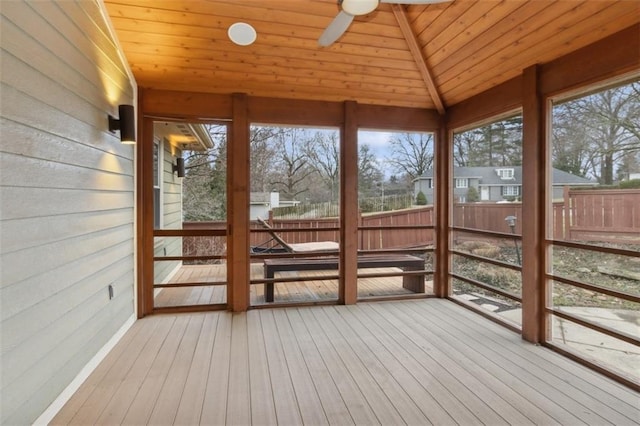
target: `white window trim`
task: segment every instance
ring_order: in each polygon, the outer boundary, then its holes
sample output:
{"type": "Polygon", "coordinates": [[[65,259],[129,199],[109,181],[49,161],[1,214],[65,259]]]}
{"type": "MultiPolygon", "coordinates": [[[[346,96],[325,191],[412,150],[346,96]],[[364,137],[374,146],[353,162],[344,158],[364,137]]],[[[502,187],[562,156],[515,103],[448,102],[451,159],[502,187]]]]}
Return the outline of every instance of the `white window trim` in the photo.
{"type": "Polygon", "coordinates": [[[504,185],[502,191],[502,195],[505,196],[518,196],[520,192],[519,190],[519,186],[517,185],[504,185]]]}
{"type": "Polygon", "coordinates": [[[501,169],[496,169],[496,172],[501,179],[504,180],[511,180],[515,179],[515,172],[513,168],[499,168],[501,169]]]}
{"type": "Polygon", "coordinates": [[[455,188],[460,189],[468,188],[469,186],[469,182],[468,178],[455,178],[455,188]]]}
{"type": "MultiPolygon", "coordinates": [[[[164,198],[163,187],[164,165],[164,149],[163,140],[158,138],[154,140],[154,149],[157,145],[158,152],[157,161],[158,184],[157,187],[154,183],[154,193],[157,189],[158,197],[158,207],[159,211],[158,224],[158,229],[162,229],[163,225],[163,213],[164,198]]],[[[154,222],[155,220],[155,210],[154,212],[154,222]]]]}

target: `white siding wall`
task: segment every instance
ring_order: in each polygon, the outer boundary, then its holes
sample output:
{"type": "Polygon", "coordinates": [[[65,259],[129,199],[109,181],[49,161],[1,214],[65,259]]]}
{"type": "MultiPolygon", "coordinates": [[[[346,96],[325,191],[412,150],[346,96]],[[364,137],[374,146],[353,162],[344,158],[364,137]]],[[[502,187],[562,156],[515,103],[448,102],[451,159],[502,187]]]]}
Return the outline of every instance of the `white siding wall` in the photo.
{"type": "MultiPolygon", "coordinates": [[[[160,141],[163,152],[162,159],[161,187],[162,195],[162,229],[182,229],[182,179],[177,177],[177,173],[173,173],[173,165],[176,161],[176,155],[181,155],[178,149],[173,155],[171,151],[171,145],[165,140],[160,141]]],[[[164,237],[156,239],[160,242],[155,245],[155,256],[178,256],[182,255],[182,238],[176,237],[164,237]]],[[[161,262],[155,262],[154,269],[154,283],[162,283],[182,262],[166,261],[161,262]]]]}
{"type": "Polygon", "coordinates": [[[107,114],[117,115],[117,104],[133,102],[133,90],[96,1],[0,1],[1,78],[0,167],[0,266],[1,386],[0,424],[29,424],[39,416],[99,350],[134,313],[134,177],[133,147],[119,144],[119,139],[107,131],[107,114]],[[108,285],[114,286],[115,298],[109,300],[108,285]]]}

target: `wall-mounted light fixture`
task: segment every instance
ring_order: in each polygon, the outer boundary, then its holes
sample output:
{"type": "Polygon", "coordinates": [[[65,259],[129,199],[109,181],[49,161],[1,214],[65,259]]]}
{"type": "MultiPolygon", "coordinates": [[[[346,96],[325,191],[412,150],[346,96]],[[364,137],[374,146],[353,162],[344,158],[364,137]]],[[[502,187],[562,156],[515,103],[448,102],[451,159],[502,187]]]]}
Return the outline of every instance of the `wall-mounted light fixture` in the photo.
{"type": "Polygon", "coordinates": [[[176,157],[176,163],[172,165],[172,171],[173,173],[177,172],[177,176],[180,177],[184,177],[185,175],[185,167],[184,160],[182,157],[178,157],[177,159],[176,157]]]}
{"type": "Polygon", "coordinates": [[[135,121],[135,116],[134,107],[131,105],[119,105],[118,109],[119,111],[119,120],[110,115],[108,117],[109,131],[113,133],[118,130],[120,131],[120,139],[123,144],[136,144],[135,121]]]}

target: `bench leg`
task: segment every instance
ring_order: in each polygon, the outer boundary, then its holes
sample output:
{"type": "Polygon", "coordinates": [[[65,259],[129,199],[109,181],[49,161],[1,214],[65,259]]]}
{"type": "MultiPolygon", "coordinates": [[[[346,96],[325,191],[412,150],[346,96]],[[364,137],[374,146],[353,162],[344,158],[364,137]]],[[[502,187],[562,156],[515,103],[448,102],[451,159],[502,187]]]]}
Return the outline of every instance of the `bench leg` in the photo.
{"type": "MultiPolygon", "coordinates": [[[[274,283],[265,283],[264,286],[264,292],[265,302],[273,302],[274,300],[274,283]]],[[[264,269],[264,275],[265,279],[269,279],[274,278],[274,273],[265,266],[264,269]]]]}
{"type": "Polygon", "coordinates": [[[264,290],[265,302],[273,302],[274,300],[274,284],[272,283],[266,283],[264,286],[264,290]]]}
{"type": "Polygon", "coordinates": [[[403,276],[403,288],[411,291],[415,293],[425,293],[425,275],[414,275],[412,276],[403,276]]]}

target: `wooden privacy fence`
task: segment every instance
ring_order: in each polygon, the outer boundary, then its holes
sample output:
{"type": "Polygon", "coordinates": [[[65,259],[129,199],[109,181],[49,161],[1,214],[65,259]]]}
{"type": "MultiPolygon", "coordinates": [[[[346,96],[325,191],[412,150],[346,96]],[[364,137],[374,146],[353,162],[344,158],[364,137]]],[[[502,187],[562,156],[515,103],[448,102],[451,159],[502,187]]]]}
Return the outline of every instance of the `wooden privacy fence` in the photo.
{"type": "Polygon", "coordinates": [[[582,190],[572,190],[565,187],[563,209],[563,224],[564,238],[568,240],[578,240],[624,242],[640,242],[640,189],[582,190]]]}
{"type": "MultiPolygon", "coordinates": [[[[550,222],[552,238],[557,240],[634,243],[640,243],[640,190],[623,190],[619,189],[605,190],[596,189],[592,190],[574,189],[565,188],[563,201],[552,202],[550,222]]],[[[505,218],[509,216],[516,216],[515,234],[521,235],[522,217],[522,204],[518,203],[462,203],[454,205],[453,212],[454,226],[500,232],[512,232],[505,218]]]]}
{"type": "Polygon", "coordinates": [[[505,219],[510,216],[516,217],[514,233],[520,235],[522,227],[522,210],[520,202],[515,203],[458,203],[453,206],[453,226],[497,232],[510,233],[511,229],[505,219]]]}
{"type": "MultiPolygon", "coordinates": [[[[554,202],[551,210],[550,225],[553,229],[553,238],[559,240],[640,243],[640,190],[577,190],[566,189],[564,201],[554,202]]],[[[434,229],[419,228],[433,226],[435,222],[433,205],[400,210],[368,214],[359,216],[359,240],[359,249],[368,250],[417,247],[434,244],[434,229]],[[408,227],[407,229],[391,229],[395,226],[408,227]],[[376,227],[383,229],[366,229],[376,227]]],[[[521,202],[508,203],[458,203],[453,206],[453,226],[506,233],[511,231],[505,217],[516,216],[514,233],[521,236],[522,208],[521,202]]],[[[268,220],[285,241],[292,243],[300,243],[316,241],[339,241],[339,221],[337,217],[321,218],[275,219],[272,215],[268,220]]],[[[183,237],[184,255],[204,255],[203,251],[220,250],[223,237],[183,237]],[[206,245],[205,238],[216,238],[219,242],[206,245]]],[[[184,229],[224,229],[224,222],[184,222],[184,229]]],[[[268,232],[250,232],[250,245],[257,246],[271,239],[268,232]]],[[[252,223],[252,228],[261,229],[260,225],[252,223]]]]}
{"type": "MultiPolygon", "coordinates": [[[[419,229],[420,226],[432,226],[434,222],[433,205],[424,207],[368,214],[359,216],[359,227],[375,227],[412,226],[417,227],[412,229],[363,229],[359,231],[359,250],[368,250],[423,246],[433,244],[433,229],[419,229]]],[[[316,241],[339,241],[339,218],[307,219],[281,219],[270,216],[269,223],[282,237],[286,241],[292,243],[300,243],[316,241]],[[292,232],[283,230],[299,229],[299,228],[308,228],[310,229],[292,232]],[[330,232],[321,228],[336,228],[330,232]]],[[[269,234],[261,233],[251,233],[251,245],[258,245],[269,239],[269,234]]]]}
{"type": "MultiPolygon", "coordinates": [[[[405,247],[417,247],[431,245],[434,243],[434,233],[433,229],[425,229],[413,228],[403,229],[381,229],[362,229],[359,233],[360,250],[370,250],[405,247]]],[[[435,222],[433,205],[424,207],[361,215],[359,222],[361,227],[365,227],[418,226],[433,226],[435,222]]]]}

